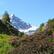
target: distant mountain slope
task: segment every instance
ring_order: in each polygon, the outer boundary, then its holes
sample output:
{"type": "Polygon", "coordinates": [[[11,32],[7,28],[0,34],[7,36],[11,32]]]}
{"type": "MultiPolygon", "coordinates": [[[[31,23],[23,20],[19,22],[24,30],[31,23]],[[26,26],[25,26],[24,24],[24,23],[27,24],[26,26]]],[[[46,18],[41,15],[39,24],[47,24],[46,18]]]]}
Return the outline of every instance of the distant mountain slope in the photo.
{"type": "Polygon", "coordinates": [[[31,25],[26,23],[19,18],[14,15],[11,15],[10,18],[10,20],[13,26],[18,29],[24,29],[22,30],[26,29],[28,29],[32,26],[31,25]]]}

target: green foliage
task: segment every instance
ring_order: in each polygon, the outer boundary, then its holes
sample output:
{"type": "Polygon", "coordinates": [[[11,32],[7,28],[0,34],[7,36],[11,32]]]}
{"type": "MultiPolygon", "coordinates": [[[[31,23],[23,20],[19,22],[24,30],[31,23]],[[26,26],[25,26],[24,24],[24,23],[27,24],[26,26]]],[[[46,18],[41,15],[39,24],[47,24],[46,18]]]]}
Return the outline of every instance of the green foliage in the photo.
{"type": "Polygon", "coordinates": [[[54,38],[48,38],[49,43],[50,42],[54,42],[54,38]]]}
{"type": "Polygon", "coordinates": [[[48,30],[50,30],[54,31],[54,18],[49,20],[48,20],[47,24],[48,22],[48,30]]]}
{"type": "Polygon", "coordinates": [[[52,30],[50,30],[46,33],[48,33],[48,35],[52,35],[53,31],[52,33],[52,30]]]}
{"type": "Polygon", "coordinates": [[[0,54],[8,54],[8,51],[12,48],[14,48],[12,46],[7,43],[0,43],[0,54]]]}
{"type": "Polygon", "coordinates": [[[10,18],[8,12],[6,10],[2,18],[3,23],[6,24],[9,22],[10,22],[10,18]]]}
{"type": "Polygon", "coordinates": [[[9,24],[5,25],[3,22],[3,21],[0,20],[0,34],[3,34],[14,35],[18,36],[19,31],[11,25],[9,24]]]}
{"type": "Polygon", "coordinates": [[[10,41],[11,37],[5,34],[0,34],[0,54],[8,54],[8,50],[9,52],[11,48],[12,50],[14,47],[10,44],[9,43],[9,39],[10,41]]]}
{"type": "Polygon", "coordinates": [[[4,23],[3,25],[3,23],[0,19],[0,34],[4,33],[5,35],[5,33],[8,34],[9,33],[8,28],[4,23]]]}
{"type": "Polygon", "coordinates": [[[49,19],[47,23],[50,24],[48,23],[53,24],[54,20],[54,17],[53,19],[49,19]]]}
{"type": "Polygon", "coordinates": [[[22,37],[24,34],[23,32],[19,32],[18,36],[22,37]]]}
{"type": "Polygon", "coordinates": [[[40,26],[39,31],[42,32],[44,31],[44,24],[43,22],[40,26]]]}

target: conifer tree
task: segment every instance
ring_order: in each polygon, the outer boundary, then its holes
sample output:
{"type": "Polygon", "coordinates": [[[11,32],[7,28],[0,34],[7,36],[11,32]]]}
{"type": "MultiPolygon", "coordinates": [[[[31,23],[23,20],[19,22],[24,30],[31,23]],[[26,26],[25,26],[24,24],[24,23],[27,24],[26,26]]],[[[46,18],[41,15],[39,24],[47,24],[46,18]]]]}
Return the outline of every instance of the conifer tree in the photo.
{"type": "Polygon", "coordinates": [[[10,18],[8,12],[6,10],[4,14],[3,13],[2,21],[5,25],[6,24],[10,22],[10,18]]]}

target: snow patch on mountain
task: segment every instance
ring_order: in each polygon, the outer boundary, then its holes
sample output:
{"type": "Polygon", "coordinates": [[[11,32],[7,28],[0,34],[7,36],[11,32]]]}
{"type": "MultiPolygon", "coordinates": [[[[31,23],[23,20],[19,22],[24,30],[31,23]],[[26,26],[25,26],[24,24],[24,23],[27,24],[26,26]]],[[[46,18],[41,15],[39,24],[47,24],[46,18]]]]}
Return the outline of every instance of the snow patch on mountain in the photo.
{"type": "Polygon", "coordinates": [[[31,28],[23,30],[24,29],[19,29],[20,32],[25,32],[34,31],[39,27],[32,25],[31,28]]]}

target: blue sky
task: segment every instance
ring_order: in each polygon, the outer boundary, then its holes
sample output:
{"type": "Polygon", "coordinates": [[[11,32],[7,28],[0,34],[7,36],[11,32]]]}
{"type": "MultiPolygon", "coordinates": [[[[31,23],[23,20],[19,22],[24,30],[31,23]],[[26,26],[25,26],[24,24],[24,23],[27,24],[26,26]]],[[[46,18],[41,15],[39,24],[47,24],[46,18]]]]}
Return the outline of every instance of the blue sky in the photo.
{"type": "Polygon", "coordinates": [[[53,18],[54,18],[54,0],[0,0],[0,15],[2,15],[6,9],[9,13],[13,14],[12,13],[16,15],[18,17],[22,19],[24,20],[22,21],[24,21],[31,24],[36,25],[40,25],[42,23],[47,21],[48,19],[53,18]]]}

